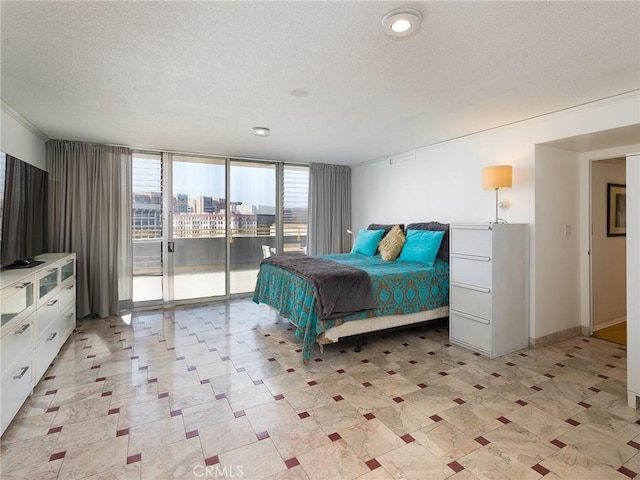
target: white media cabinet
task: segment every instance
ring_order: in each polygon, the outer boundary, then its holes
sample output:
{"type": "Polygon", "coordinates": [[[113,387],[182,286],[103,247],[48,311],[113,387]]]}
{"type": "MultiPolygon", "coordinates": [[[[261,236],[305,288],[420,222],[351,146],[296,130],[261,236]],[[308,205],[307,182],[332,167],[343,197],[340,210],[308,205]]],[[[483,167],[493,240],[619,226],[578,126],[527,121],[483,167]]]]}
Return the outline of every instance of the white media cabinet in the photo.
{"type": "Polygon", "coordinates": [[[0,273],[1,298],[0,306],[1,318],[0,366],[1,370],[0,402],[1,406],[1,432],[3,433],[35,386],[40,380],[66,340],[76,327],[76,253],[47,253],[35,258],[45,263],[30,268],[5,270],[0,273]]]}

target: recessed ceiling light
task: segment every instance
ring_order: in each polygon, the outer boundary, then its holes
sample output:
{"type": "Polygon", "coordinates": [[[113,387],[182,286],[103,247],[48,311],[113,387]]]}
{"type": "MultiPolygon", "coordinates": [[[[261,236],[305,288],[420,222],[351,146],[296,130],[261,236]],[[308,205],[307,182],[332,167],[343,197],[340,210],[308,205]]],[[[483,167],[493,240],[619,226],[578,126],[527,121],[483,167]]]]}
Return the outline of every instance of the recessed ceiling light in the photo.
{"type": "Polygon", "coordinates": [[[252,127],[252,131],[254,135],[258,136],[262,136],[262,137],[270,135],[270,129],[265,127],[252,127]]]}
{"type": "Polygon", "coordinates": [[[384,31],[388,36],[395,37],[404,37],[413,35],[419,30],[422,19],[422,15],[418,10],[412,9],[397,9],[390,12],[383,17],[382,23],[384,31]]]}

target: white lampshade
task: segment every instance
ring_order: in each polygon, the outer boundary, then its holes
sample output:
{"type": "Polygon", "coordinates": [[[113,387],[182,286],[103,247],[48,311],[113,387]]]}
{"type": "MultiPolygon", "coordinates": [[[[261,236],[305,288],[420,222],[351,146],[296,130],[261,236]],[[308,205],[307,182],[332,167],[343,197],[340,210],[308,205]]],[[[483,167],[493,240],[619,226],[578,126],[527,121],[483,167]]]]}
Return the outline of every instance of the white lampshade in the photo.
{"type": "Polygon", "coordinates": [[[483,189],[491,189],[508,188],[512,187],[512,165],[499,165],[483,168],[483,189]]]}

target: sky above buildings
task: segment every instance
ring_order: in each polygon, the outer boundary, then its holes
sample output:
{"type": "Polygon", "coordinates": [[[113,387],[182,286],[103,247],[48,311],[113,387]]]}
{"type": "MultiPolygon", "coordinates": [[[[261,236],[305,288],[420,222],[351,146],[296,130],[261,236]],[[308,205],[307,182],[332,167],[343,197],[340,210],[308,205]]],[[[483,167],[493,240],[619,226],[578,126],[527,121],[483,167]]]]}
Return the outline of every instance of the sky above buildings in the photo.
{"type": "MultiPolygon", "coordinates": [[[[201,195],[216,198],[226,198],[225,189],[225,164],[199,163],[173,161],[173,195],[184,194],[193,199],[201,195]]],[[[242,204],[275,206],[275,168],[270,164],[270,168],[238,165],[232,165],[230,172],[230,200],[234,202],[244,202],[242,204]]],[[[133,184],[138,186],[137,191],[160,191],[160,169],[154,172],[149,169],[139,170],[137,174],[134,168],[134,175],[133,184]]]]}

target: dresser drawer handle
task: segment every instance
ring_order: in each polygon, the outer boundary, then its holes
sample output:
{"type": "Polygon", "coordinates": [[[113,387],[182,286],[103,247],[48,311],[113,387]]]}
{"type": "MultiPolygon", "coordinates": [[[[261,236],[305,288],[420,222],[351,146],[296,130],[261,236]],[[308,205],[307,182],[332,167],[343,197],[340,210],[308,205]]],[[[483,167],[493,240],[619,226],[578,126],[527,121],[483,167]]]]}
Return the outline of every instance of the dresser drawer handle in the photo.
{"type": "Polygon", "coordinates": [[[47,341],[51,341],[57,336],[57,332],[53,332],[55,333],[52,333],[50,337],[45,340],[47,341]]]}
{"type": "Polygon", "coordinates": [[[72,313],[70,313],[66,315],[65,314],[65,318],[70,318],[74,316],[74,315],[73,311],[72,313]]]}
{"type": "Polygon", "coordinates": [[[490,321],[486,319],[469,314],[454,310],[451,311],[456,315],[460,316],[473,321],[484,324],[490,324],[490,321]]]}
{"type": "Polygon", "coordinates": [[[15,331],[14,333],[17,334],[23,334],[30,326],[30,324],[25,324],[27,325],[23,325],[21,329],[15,331]]]}
{"type": "Polygon", "coordinates": [[[490,288],[476,286],[474,285],[467,284],[455,282],[451,282],[451,285],[454,286],[461,288],[475,291],[483,293],[490,293],[490,288]]]}
{"type": "Polygon", "coordinates": [[[53,306],[58,302],[57,298],[56,300],[53,300],[47,303],[46,306],[53,306]]]}
{"type": "Polygon", "coordinates": [[[466,259],[476,261],[488,262],[491,261],[491,257],[475,255],[463,254],[459,254],[453,253],[452,252],[451,257],[455,258],[466,259]]]}
{"type": "Polygon", "coordinates": [[[72,290],[74,287],[73,283],[72,286],[71,284],[68,288],[67,286],[67,290],[72,290]]]}
{"type": "Polygon", "coordinates": [[[48,272],[49,273],[53,273],[58,271],[58,268],[51,268],[53,269],[49,269],[48,272]]]}
{"type": "Polygon", "coordinates": [[[457,225],[453,227],[451,228],[453,229],[468,230],[492,230],[492,225],[488,224],[486,225],[457,225]]]}
{"type": "Polygon", "coordinates": [[[22,289],[27,287],[33,284],[31,283],[33,282],[25,282],[20,285],[18,285],[14,288],[21,289],[22,289]]]}
{"type": "Polygon", "coordinates": [[[24,366],[26,367],[22,367],[19,374],[14,376],[13,378],[15,379],[19,379],[23,378],[26,373],[29,369],[29,366],[24,366]]]}

